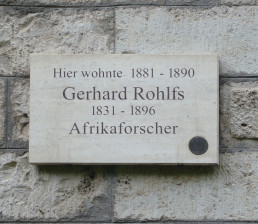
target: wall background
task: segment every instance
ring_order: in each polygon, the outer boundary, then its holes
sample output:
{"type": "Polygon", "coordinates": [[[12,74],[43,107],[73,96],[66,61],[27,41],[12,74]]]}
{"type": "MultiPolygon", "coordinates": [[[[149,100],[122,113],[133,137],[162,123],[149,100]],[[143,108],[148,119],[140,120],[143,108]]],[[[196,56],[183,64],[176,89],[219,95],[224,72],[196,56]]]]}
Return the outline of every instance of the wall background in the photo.
{"type": "Polygon", "coordinates": [[[257,68],[258,50],[258,0],[136,0],[132,1],[122,0],[99,0],[95,1],[85,0],[16,0],[0,0],[0,222],[92,222],[96,223],[125,222],[164,222],[183,223],[187,222],[224,223],[241,223],[258,221],[258,72],[257,68]],[[29,55],[33,53],[131,53],[161,54],[200,53],[218,53],[220,62],[220,166],[201,167],[169,166],[32,166],[28,162],[29,98],[29,55]]]}

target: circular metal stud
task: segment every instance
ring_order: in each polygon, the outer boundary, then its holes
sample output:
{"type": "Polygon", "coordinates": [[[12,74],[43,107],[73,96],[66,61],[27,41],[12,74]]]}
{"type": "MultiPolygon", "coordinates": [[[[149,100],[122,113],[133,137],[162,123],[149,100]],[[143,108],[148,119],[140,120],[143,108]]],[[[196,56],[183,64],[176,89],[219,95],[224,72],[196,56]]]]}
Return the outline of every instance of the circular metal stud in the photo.
{"type": "Polygon", "coordinates": [[[202,137],[198,136],[197,136],[193,138],[189,141],[189,148],[192,153],[196,155],[201,155],[205,153],[208,149],[208,143],[206,139],[202,137]]]}

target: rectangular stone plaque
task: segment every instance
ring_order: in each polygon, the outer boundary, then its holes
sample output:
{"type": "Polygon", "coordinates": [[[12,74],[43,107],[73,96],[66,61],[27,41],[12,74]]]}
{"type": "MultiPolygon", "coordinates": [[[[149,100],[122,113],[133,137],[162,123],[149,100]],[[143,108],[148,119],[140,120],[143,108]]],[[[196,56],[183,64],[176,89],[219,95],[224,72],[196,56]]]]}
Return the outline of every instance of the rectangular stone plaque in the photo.
{"type": "Polygon", "coordinates": [[[56,164],[61,163],[84,164],[218,164],[218,60],[216,55],[42,55],[32,54],[31,58],[30,97],[30,137],[29,158],[31,163],[40,164],[56,164]]]}

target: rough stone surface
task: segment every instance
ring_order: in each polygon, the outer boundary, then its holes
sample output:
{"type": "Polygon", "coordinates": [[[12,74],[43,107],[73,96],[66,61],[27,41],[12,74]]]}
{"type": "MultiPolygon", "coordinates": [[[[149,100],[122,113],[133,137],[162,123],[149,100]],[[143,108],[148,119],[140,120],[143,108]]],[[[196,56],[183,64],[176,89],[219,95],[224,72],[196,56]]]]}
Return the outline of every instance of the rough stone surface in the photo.
{"type": "Polygon", "coordinates": [[[98,0],[94,1],[90,0],[40,0],[36,1],[30,0],[21,0],[17,1],[9,0],[0,0],[0,4],[4,5],[8,5],[31,6],[85,6],[101,6],[106,7],[104,6],[137,5],[155,5],[160,6],[158,5],[183,6],[212,6],[221,4],[224,5],[234,6],[243,5],[256,5],[258,4],[257,0],[200,0],[131,0],[133,1],[127,0],[112,0],[114,1],[106,0],[98,0]]]}
{"type": "MultiPolygon", "coordinates": [[[[188,223],[195,224],[232,224],[232,223],[231,221],[220,221],[212,222],[214,221],[209,222],[205,221],[172,221],[170,222],[154,222],[156,224],[165,224],[163,223],[170,224],[190,224],[188,223]]],[[[106,223],[100,222],[72,222],[72,224],[80,224],[84,223],[91,224],[109,224],[110,222],[106,223]]],[[[248,222],[242,221],[234,221],[233,224],[257,224],[257,222],[252,222],[246,221],[248,222]]],[[[71,222],[53,222],[56,224],[71,224],[71,222]]],[[[17,224],[21,222],[13,222],[9,223],[3,222],[6,224],[17,224]]],[[[42,224],[42,222],[33,222],[33,224],[42,224]]],[[[142,222],[134,222],[134,224],[142,224],[142,222]]],[[[43,222],[47,224],[53,224],[48,222],[47,222],[43,222]]],[[[132,224],[129,222],[125,223],[125,222],[122,223],[127,224],[132,224]]],[[[111,222],[113,223],[119,224],[119,222],[111,222]]],[[[151,224],[150,223],[146,222],[149,224],[151,224]]]]}
{"type": "Polygon", "coordinates": [[[117,174],[118,176],[114,202],[114,214],[116,221],[149,221],[160,220],[164,221],[169,220],[207,220],[211,221],[220,220],[243,220],[256,221],[258,218],[258,203],[257,199],[258,179],[257,171],[258,169],[258,152],[249,152],[242,153],[229,153],[221,154],[221,165],[214,167],[143,167],[139,166],[133,167],[117,167],[117,174]]]}
{"type": "Polygon", "coordinates": [[[258,31],[257,26],[258,18],[258,8],[245,6],[239,7],[231,7],[221,6],[223,7],[203,8],[193,7],[195,8],[149,7],[127,8],[120,8],[116,10],[116,53],[131,53],[142,54],[146,53],[155,54],[193,54],[206,52],[207,53],[217,53],[220,60],[220,74],[225,75],[229,74],[232,75],[257,74],[257,66],[258,48],[257,41],[258,31]]]}
{"type": "Polygon", "coordinates": [[[5,147],[5,132],[6,128],[5,125],[6,107],[6,81],[2,79],[0,79],[0,148],[5,147]]]}
{"type": "Polygon", "coordinates": [[[182,5],[187,5],[187,6],[191,5],[195,6],[204,5],[215,5],[219,4],[219,0],[131,0],[133,1],[127,0],[98,0],[94,1],[90,0],[40,0],[36,1],[30,0],[22,0],[18,1],[8,0],[0,0],[0,3],[4,5],[12,5],[33,6],[110,6],[131,5],[173,5],[177,6],[182,5]]]}
{"type": "Polygon", "coordinates": [[[257,131],[257,92],[258,79],[257,81],[241,82],[237,82],[229,81],[221,84],[220,87],[220,146],[224,148],[244,149],[246,148],[258,150],[257,131]],[[248,90],[254,90],[255,94],[251,92],[248,90]]]}
{"type": "Polygon", "coordinates": [[[0,7],[0,74],[29,75],[29,57],[30,53],[57,53],[61,54],[88,53],[109,53],[113,51],[113,36],[114,30],[113,9],[107,9],[96,10],[88,9],[53,9],[45,8],[0,7]]]}
{"type": "Polygon", "coordinates": [[[10,79],[9,84],[9,95],[10,107],[8,115],[8,144],[8,148],[28,148],[29,130],[29,79],[23,78],[13,78],[15,79],[10,79]]]}
{"type": "Polygon", "coordinates": [[[256,0],[221,0],[221,4],[232,6],[235,5],[235,6],[238,5],[258,5],[258,1],[256,0]]]}
{"type": "Polygon", "coordinates": [[[254,88],[246,87],[247,88],[233,89],[232,88],[230,105],[231,113],[231,132],[234,137],[243,138],[257,138],[258,140],[258,87],[254,88]]]}
{"type": "Polygon", "coordinates": [[[76,166],[43,166],[39,167],[28,164],[28,155],[18,156],[11,153],[0,154],[0,221],[32,221],[36,220],[49,221],[56,221],[60,220],[73,221],[91,220],[100,221],[110,221],[110,204],[109,179],[105,177],[104,169],[100,166],[96,167],[76,166]]]}

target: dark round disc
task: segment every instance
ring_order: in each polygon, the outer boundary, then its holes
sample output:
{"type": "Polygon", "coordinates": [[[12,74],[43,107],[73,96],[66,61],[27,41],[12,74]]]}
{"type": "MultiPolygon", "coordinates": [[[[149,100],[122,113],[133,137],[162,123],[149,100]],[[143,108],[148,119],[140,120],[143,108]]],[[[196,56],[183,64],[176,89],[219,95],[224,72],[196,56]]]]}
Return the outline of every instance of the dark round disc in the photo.
{"type": "Polygon", "coordinates": [[[202,137],[198,136],[197,136],[193,138],[192,138],[189,143],[189,148],[192,153],[196,155],[201,155],[205,153],[208,149],[208,143],[206,139],[202,137]]]}

